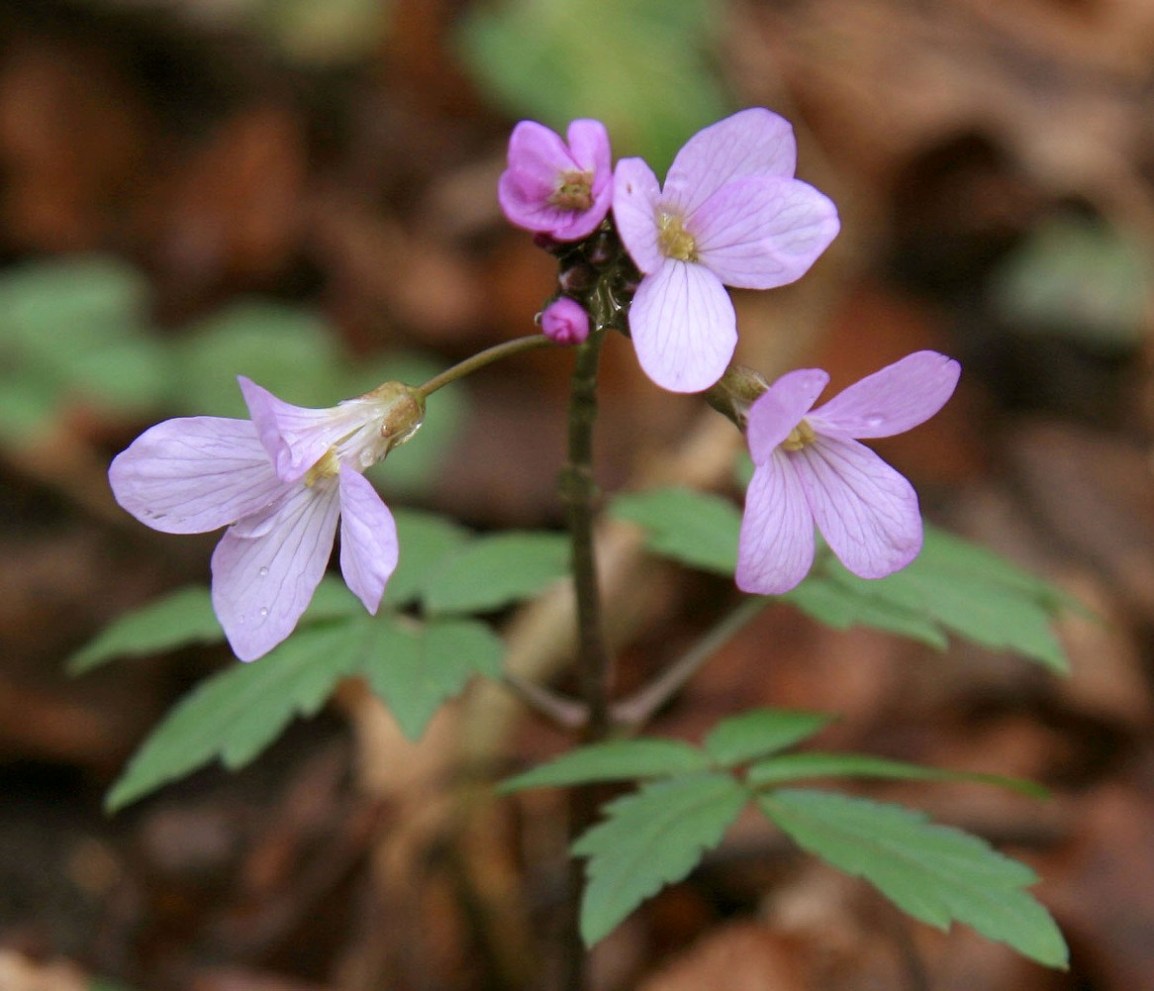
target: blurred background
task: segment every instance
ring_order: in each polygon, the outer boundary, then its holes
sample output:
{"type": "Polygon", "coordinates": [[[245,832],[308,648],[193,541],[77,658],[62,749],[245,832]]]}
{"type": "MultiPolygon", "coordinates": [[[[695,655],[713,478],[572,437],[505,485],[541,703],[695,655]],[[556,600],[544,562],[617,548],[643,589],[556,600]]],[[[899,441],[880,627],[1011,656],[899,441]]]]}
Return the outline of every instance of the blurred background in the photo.
{"type": "MultiPolygon", "coordinates": [[[[698,871],[636,912],[595,954],[599,987],[662,989],[1137,991],[1154,988],[1154,735],[1151,718],[1154,551],[1150,445],[1154,400],[1150,355],[1154,237],[1154,5],[1142,0],[681,0],[0,0],[0,990],[526,989],[548,984],[565,879],[564,803],[551,792],[492,802],[469,783],[559,752],[565,738],[484,692],[447,712],[414,747],[357,685],[237,776],[209,768],[109,819],[100,798],[149,727],[193,683],[232,660],[226,650],[194,647],[69,678],[64,662],[111,620],[173,588],[205,580],[214,537],[172,538],[146,531],[110,500],[107,461],[147,425],[174,414],[244,415],[234,376],[243,372],[298,405],[328,405],[392,377],[416,382],[483,347],[525,333],[553,286],[554,261],[501,218],[494,193],[511,124],[527,116],[560,128],[577,115],[606,120],[617,157],[643,153],[660,173],[692,132],[742,106],[767,105],[796,124],[800,175],[840,204],[843,234],[797,286],[738,297],[742,360],[772,377],[801,364],[829,368],[837,388],[919,347],[961,358],[964,378],[954,402],[929,425],[878,448],[918,485],[927,515],[1060,585],[1093,610],[1060,623],[1074,674],[1060,681],[1017,659],[957,644],[944,654],[870,631],[832,632],[779,605],[738,636],[659,718],[654,731],[694,739],[719,717],[753,703],[842,712],[825,745],[1035,779],[1056,791],[1047,803],[960,786],[870,788],[983,835],[1040,871],[1038,892],[1072,942],[1072,971],[1051,974],[964,930],[945,936],[905,921],[867,888],[799,856],[761,821],[742,822],[698,871]]],[[[455,515],[476,528],[556,526],[569,355],[527,354],[437,395],[421,437],[389,458],[375,479],[389,499],[455,515]]],[[[693,398],[662,394],[641,375],[625,339],[607,346],[598,456],[606,490],[673,481],[731,492],[736,432],[693,398]]],[[[635,541],[610,528],[603,537],[623,690],[687,646],[735,597],[728,584],[642,560],[635,541]]],[[[540,677],[559,672],[565,634],[541,612],[499,617],[516,655],[540,677]]]]}

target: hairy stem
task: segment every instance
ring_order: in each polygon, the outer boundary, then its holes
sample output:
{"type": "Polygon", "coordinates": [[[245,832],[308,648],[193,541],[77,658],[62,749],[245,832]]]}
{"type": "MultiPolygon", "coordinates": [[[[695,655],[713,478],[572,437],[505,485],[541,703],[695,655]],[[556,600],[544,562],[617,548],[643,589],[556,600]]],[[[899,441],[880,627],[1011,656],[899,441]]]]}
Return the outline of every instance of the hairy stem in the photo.
{"type": "Polygon", "coordinates": [[[442,372],[418,387],[416,391],[425,397],[487,365],[522,352],[554,344],[551,339],[542,334],[534,334],[503,342],[485,349],[442,372]]]}

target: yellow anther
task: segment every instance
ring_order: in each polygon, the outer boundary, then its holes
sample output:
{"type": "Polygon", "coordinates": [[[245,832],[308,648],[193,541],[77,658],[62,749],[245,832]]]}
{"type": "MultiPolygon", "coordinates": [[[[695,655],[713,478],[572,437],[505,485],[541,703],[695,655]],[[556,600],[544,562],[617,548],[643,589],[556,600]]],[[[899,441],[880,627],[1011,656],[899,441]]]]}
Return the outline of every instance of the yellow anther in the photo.
{"type": "Polygon", "coordinates": [[[592,172],[578,171],[568,171],[559,176],[557,187],[549,199],[550,204],[564,210],[575,210],[582,211],[589,210],[593,205],[592,185],[593,177],[592,172]]]}
{"type": "Polygon", "coordinates": [[[658,246],[664,256],[682,261],[696,262],[698,257],[695,239],[685,228],[681,217],[675,213],[661,212],[657,216],[658,230],[658,246]]]}
{"type": "Polygon", "coordinates": [[[325,453],[308,471],[305,476],[305,485],[310,487],[323,478],[329,478],[338,475],[340,470],[340,463],[334,448],[329,448],[325,453]]]}
{"type": "Polygon", "coordinates": [[[787,438],[782,442],[781,446],[785,451],[795,452],[800,450],[816,441],[817,437],[815,432],[806,419],[802,419],[791,431],[787,438]]]}

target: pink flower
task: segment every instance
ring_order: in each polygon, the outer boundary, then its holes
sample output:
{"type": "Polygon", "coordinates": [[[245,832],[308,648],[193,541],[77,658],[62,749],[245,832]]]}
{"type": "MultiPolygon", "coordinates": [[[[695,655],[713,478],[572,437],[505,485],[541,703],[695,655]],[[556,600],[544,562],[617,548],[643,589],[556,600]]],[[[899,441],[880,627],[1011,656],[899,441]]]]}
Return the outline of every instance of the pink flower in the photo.
{"type": "Polygon", "coordinates": [[[818,369],[797,370],[781,377],[749,408],[747,437],[755,469],[747,494],[740,534],[736,582],[743,591],[778,595],[796,586],[809,572],[815,553],[814,526],[848,570],[862,578],[881,578],[905,567],[916,557],[922,546],[922,525],[917,496],[907,480],[857,439],[886,437],[904,432],[932,417],[952,395],[961,371],[957,362],[934,351],[918,351],[857,382],[816,410],[810,410],[828,382],[828,373],[818,369]]]}
{"type": "Polygon", "coordinates": [[[237,656],[246,661],[262,656],[291,634],[327,568],[339,517],[341,521],[340,566],[346,582],[370,613],[375,613],[398,559],[396,528],[391,513],[362,473],[419,428],[423,409],[421,398],[397,382],[329,409],[309,409],[290,405],[244,377],[238,378],[252,420],[201,416],[168,420],[148,429],[113,461],[108,475],[117,503],[146,525],[167,533],[201,533],[228,526],[212,557],[212,598],[215,611],[237,656]]]}
{"type": "Polygon", "coordinates": [[[840,225],[833,202],[807,184],[794,178],[796,148],[790,123],[764,108],[743,110],[699,132],[678,152],[662,188],[646,163],[638,157],[619,161],[614,178],[613,211],[619,235],[643,277],[630,308],[629,327],[642,368],[657,385],[675,392],[697,392],[719,380],[734,353],[737,337],[735,312],[724,286],[764,290],[788,284],[804,274],[837,234],[840,225]]]}
{"type": "Polygon", "coordinates": [[[568,145],[553,131],[536,122],[522,120],[513,130],[508,147],[508,167],[498,182],[498,200],[505,215],[514,225],[564,241],[579,241],[594,231],[609,211],[612,194],[610,142],[604,125],[597,120],[579,119],[568,125],[568,145]]]}
{"type": "Polygon", "coordinates": [[[560,296],[548,305],[541,315],[540,321],[542,332],[556,343],[564,345],[574,345],[582,343],[589,337],[589,317],[584,307],[570,297],[560,296]]]}

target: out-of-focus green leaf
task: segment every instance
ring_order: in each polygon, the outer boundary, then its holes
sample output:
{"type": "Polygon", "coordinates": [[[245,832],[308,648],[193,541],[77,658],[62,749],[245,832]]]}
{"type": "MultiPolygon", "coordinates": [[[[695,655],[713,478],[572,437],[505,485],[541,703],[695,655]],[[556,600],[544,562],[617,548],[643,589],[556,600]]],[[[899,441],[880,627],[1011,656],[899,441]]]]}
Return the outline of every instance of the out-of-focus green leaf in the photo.
{"type": "Polygon", "coordinates": [[[737,541],[741,518],[739,510],[729,501],[719,496],[685,488],[670,487],[620,495],[613,500],[609,510],[613,516],[641,525],[647,532],[647,546],[654,551],[696,568],[728,576],[733,574],[737,557],[737,541]]]}
{"type": "Polygon", "coordinates": [[[747,791],[728,774],[706,772],[647,783],[636,792],[604,806],[605,819],[581,835],[571,848],[574,855],[589,858],[586,867],[588,882],[582,901],[580,916],[581,937],[591,947],[620,923],[633,909],[664,886],[684,878],[699,861],[704,851],[716,845],[749,799],[747,791]]]}
{"type": "Polygon", "coordinates": [[[393,512],[397,527],[400,552],[397,568],[386,586],[384,601],[388,606],[399,607],[408,604],[421,592],[429,578],[451,555],[465,545],[472,537],[467,530],[447,518],[431,513],[399,508],[393,512]]]}
{"type": "Polygon", "coordinates": [[[894,903],[915,918],[944,930],[955,920],[969,925],[988,938],[998,941],[1047,966],[1065,968],[1069,952],[1050,914],[1024,889],[1038,880],[1031,869],[992,850],[983,840],[953,828],[930,824],[924,815],[898,806],[816,791],[782,789],[756,799],[763,813],[808,851],[851,874],[866,878],[894,903]]]}
{"type": "Polygon", "coordinates": [[[534,118],[563,133],[571,119],[590,116],[607,123],[616,156],[641,155],[661,174],[679,147],[696,131],[726,115],[730,110],[711,60],[723,14],[716,0],[564,0],[506,0],[498,5],[478,6],[464,22],[460,34],[463,50],[475,76],[512,115],[534,118]]]}
{"type": "Polygon", "coordinates": [[[600,781],[615,781],[674,775],[706,770],[709,762],[700,749],[681,741],[665,739],[643,738],[637,739],[608,741],[578,748],[502,783],[501,790],[505,793],[539,787],[556,787],[600,781]]]}
{"type": "Polygon", "coordinates": [[[426,577],[423,597],[426,608],[433,613],[462,613],[490,611],[536,595],[546,586],[566,575],[568,571],[569,551],[567,538],[561,534],[538,532],[507,532],[476,538],[426,577]]]}
{"type": "Polygon", "coordinates": [[[831,722],[832,716],[826,714],[764,708],[750,710],[719,722],[704,739],[705,751],[719,764],[725,767],[732,767],[790,747],[814,735],[831,722]]]}

